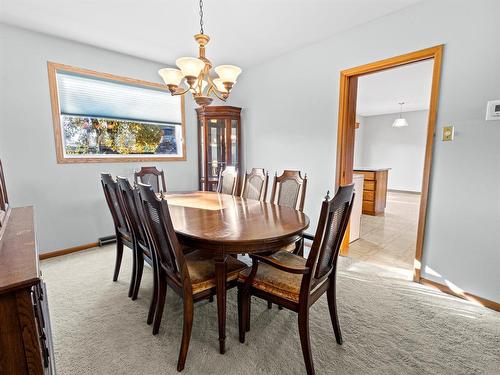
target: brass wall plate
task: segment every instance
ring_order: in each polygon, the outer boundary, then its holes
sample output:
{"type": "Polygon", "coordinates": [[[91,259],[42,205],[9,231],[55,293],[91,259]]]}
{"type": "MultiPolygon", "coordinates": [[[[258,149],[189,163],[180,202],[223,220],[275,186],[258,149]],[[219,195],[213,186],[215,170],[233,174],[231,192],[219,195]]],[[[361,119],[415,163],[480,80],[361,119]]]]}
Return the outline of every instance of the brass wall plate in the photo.
{"type": "Polygon", "coordinates": [[[454,126],[444,126],[443,129],[442,140],[445,141],[452,141],[454,138],[454,126]]]}

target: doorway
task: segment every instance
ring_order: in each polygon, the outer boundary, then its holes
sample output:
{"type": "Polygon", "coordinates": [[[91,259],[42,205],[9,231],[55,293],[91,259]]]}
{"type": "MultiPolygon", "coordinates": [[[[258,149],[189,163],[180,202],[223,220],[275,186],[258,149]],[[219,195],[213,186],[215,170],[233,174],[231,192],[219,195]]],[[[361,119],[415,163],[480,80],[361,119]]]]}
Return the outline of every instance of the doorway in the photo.
{"type": "MultiPolygon", "coordinates": [[[[413,266],[413,277],[414,281],[420,282],[421,263],[425,230],[425,225],[433,144],[435,131],[436,114],[438,102],[439,86],[443,45],[433,47],[342,71],[340,79],[339,120],[337,155],[336,186],[353,183],[353,175],[355,147],[356,112],[358,93],[358,86],[359,78],[371,74],[428,60],[432,60],[432,80],[425,140],[425,145],[420,198],[418,210],[417,228],[415,250],[413,266]]],[[[343,255],[348,255],[349,239],[347,235],[343,245],[343,255]]],[[[367,176],[375,182],[378,177],[371,170],[367,176]]],[[[383,204],[385,208],[386,202],[382,202],[379,206],[383,204]]],[[[378,185],[382,186],[383,182],[378,185]]]]}

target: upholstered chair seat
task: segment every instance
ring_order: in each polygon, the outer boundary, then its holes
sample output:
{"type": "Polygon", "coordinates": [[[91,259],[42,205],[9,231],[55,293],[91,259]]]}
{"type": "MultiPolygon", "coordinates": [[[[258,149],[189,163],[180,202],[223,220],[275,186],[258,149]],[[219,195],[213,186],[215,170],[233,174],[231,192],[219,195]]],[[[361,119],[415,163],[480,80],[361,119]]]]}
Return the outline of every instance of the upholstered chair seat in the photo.
{"type": "Polygon", "coordinates": [[[294,243],[287,245],[281,248],[280,251],[294,252],[296,249],[296,244],[294,243]]]}
{"type": "MultiPolygon", "coordinates": [[[[299,302],[300,289],[303,275],[299,274],[294,274],[283,271],[262,262],[259,267],[252,284],[253,288],[259,289],[291,301],[297,303],[299,302]]],[[[288,267],[297,268],[304,268],[307,260],[302,257],[286,251],[279,251],[267,257],[275,260],[288,267]]],[[[251,267],[242,271],[239,275],[239,282],[244,284],[251,271],[251,267]]],[[[313,290],[317,286],[316,279],[312,286],[313,290]]]]}
{"type": "MultiPolygon", "coordinates": [[[[199,250],[194,250],[185,255],[188,270],[191,281],[193,293],[194,294],[216,287],[215,263],[213,255],[199,250]]],[[[228,282],[236,280],[238,278],[238,274],[243,270],[247,268],[246,264],[232,257],[228,257],[227,262],[227,280],[228,282]]]]}

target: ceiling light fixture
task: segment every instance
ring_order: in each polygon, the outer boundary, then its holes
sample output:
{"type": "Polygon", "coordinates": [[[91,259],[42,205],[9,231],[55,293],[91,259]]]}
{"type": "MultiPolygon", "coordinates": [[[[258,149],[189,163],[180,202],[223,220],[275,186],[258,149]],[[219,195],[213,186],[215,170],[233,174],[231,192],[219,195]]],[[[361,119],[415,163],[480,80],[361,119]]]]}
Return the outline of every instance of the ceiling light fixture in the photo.
{"type": "Polygon", "coordinates": [[[203,23],[203,0],[199,0],[200,16],[200,33],[195,35],[194,37],[199,46],[199,57],[182,57],[176,60],[176,64],[179,69],[171,68],[164,68],[159,70],[160,75],[169,89],[172,95],[183,95],[191,91],[196,103],[200,106],[206,106],[211,104],[214,98],[210,97],[212,93],[220,99],[226,101],[235,83],[237,78],[242,71],[239,67],[232,65],[221,65],[214,68],[219,78],[213,78],[209,75],[213,64],[205,57],[205,47],[210,39],[208,35],[204,34],[203,23]],[[184,86],[180,85],[184,82],[184,86]]]}
{"type": "Polygon", "coordinates": [[[404,127],[408,126],[408,123],[406,119],[402,117],[402,109],[404,104],[406,104],[403,102],[398,103],[400,106],[400,117],[395,120],[392,125],[392,127],[398,128],[400,127],[404,127]]]}

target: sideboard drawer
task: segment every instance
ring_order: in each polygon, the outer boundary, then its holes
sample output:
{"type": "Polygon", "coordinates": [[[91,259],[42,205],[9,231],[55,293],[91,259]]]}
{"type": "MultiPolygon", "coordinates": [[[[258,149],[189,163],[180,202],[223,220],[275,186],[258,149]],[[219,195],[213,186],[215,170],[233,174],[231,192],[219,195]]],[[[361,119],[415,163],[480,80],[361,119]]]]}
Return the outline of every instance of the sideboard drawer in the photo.
{"type": "Polygon", "coordinates": [[[364,190],[363,193],[363,200],[370,201],[374,201],[375,199],[375,192],[373,191],[364,190]]]}
{"type": "Polygon", "coordinates": [[[374,191],[376,186],[376,182],[374,181],[365,181],[364,184],[364,190],[374,191]]]}
{"type": "Polygon", "coordinates": [[[355,173],[359,174],[363,174],[364,176],[365,184],[367,180],[375,180],[375,172],[371,171],[363,171],[355,170],[355,173]]]}
{"type": "Polygon", "coordinates": [[[375,202],[373,201],[369,201],[363,200],[362,207],[363,214],[364,213],[371,214],[373,215],[375,211],[375,202]]]}

